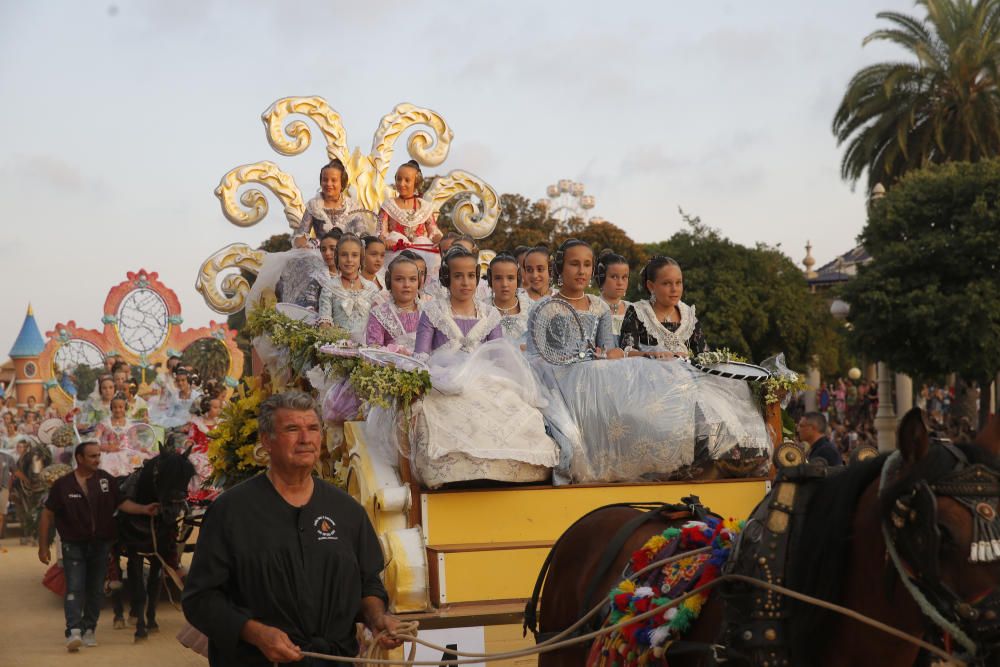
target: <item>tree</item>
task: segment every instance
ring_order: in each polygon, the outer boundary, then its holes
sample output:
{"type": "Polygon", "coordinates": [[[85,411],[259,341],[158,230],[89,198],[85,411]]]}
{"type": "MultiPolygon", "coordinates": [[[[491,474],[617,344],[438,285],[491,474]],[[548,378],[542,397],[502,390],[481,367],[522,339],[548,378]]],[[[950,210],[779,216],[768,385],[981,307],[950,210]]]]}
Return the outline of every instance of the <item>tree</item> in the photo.
{"type": "Polygon", "coordinates": [[[831,373],[841,369],[841,346],[839,329],[824,298],[811,292],[801,271],[777,248],[761,244],[751,248],[737,244],[702,223],[700,219],[681,213],[690,228],[674,234],[668,241],[645,245],[647,256],[665,255],[676,259],[682,267],[685,286],[684,301],[697,307],[697,315],[712,348],[726,347],[757,362],[783,351],[790,367],[804,370],[817,356],[822,372],[831,373]]]}
{"type": "Polygon", "coordinates": [[[512,251],[518,246],[552,245],[558,225],[556,220],[550,216],[543,206],[518,194],[504,194],[500,197],[501,211],[495,231],[488,237],[480,242],[481,246],[490,248],[497,251],[512,251]]]}
{"type": "Polygon", "coordinates": [[[196,340],[183,350],[181,358],[184,365],[192,367],[201,379],[202,385],[211,379],[222,382],[228,374],[230,357],[228,349],[221,341],[210,337],[204,337],[196,340]]]}
{"type": "Polygon", "coordinates": [[[891,26],[871,33],[863,42],[888,41],[903,47],[915,58],[916,62],[889,62],[870,65],[855,74],[833,119],[833,131],[840,144],[848,143],[841,164],[842,177],[855,183],[867,169],[870,186],[880,181],[888,187],[908,171],[930,164],[951,161],[975,161],[1000,155],[1000,0],[917,0],[927,11],[925,20],[894,12],[881,12],[877,16],[890,22],[891,26]]]}
{"type": "MultiPolygon", "coordinates": [[[[873,258],[845,288],[844,297],[850,304],[855,343],[871,358],[884,360],[895,369],[916,376],[940,376],[954,371],[987,387],[1000,368],[1000,236],[1000,158],[976,163],[952,163],[911,172],[874,205],[860,239],[873,258]]],[[[983,391],[983,406],[988,407],[988,391],[983,391]]],[[[980,409],[981,420],[989,409],[980,409]]]]}

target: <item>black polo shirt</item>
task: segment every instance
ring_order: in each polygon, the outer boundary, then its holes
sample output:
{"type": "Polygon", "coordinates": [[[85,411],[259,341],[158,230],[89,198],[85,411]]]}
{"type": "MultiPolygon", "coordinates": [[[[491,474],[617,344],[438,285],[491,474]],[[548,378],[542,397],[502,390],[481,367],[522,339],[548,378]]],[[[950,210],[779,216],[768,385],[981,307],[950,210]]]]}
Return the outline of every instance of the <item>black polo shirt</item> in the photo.
{"type": "Polygon", "coordinates": [[[115,513],[121,501],[115,477],[102,470],[97,470],[87,481],[87,494],[84,494],[74,472],[70,472],[57,480],[53,485],[45,502],[45,508],[54,512],[57,531],[64,542],[86,542],[96,540],[113,540],[116,535],[115,513]]]}
{"type": "Polygon", "coordinates": [[[350,495],[319,479],[314,479],[314,492],[308,503],[299,509],[286,502],[263,473],[224,492],[211,506],[202,525],[182,597],[184,613],[189,622],[208,636],[210,666],[271,665],[256,648],[238,638],[242,627],[250,618],[281,629],[302,649],[342,656],[355,656],[357,651],[354,625],[364,597],[375,596],[387,601],[387,595],[379,576],[384,566],[380,544],[363,508],[350,495]]]}

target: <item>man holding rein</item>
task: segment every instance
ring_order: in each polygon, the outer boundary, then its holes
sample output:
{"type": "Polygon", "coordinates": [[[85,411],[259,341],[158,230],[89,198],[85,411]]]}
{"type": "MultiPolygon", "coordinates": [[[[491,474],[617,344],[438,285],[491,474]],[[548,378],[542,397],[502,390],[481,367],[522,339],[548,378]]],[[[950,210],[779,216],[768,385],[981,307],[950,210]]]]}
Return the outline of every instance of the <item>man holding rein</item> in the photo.
{"type": "MultiPolygon", "coordinates": [[[[374,632],[394,634],[399,621],[386,613],[387,594],[379,576],[384,566],[380,544],[363,508],[347,494],[312,474],[322,446],[322,430],[316,404],[308,394],[292,391],[270,397],[261,404],[258,418],[261,443],[271,458],[267,472],[228,489],[212,504],[202,527],[182,598],[183,610],[189,622],[209,638],[209,662],[212,667],[254,665],[303,661],[302,650],[339,656],[355,656],[358,650],[354,622],[362,621],[374,632]]],[[[383,636],[382,644],[391,649],[402,642],[383,636]]]]}

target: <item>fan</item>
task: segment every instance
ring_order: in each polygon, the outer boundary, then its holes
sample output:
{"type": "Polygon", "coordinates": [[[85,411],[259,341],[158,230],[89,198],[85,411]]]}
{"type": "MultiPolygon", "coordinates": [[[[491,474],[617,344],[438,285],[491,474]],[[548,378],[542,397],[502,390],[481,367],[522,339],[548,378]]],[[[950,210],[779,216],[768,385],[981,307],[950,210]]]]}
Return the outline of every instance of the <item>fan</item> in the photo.
{"type": "Polygon", "coordinates": [[[153,427],[143,423],[139,423],[130,427],[127,432],[127,439],[130,445],[135,449],[150,452],[154,451],[157,443],[157,437],[156,432],[153,427]]]}
{"type": "Polygon", "coordinates": [[[53,435],[62,427],[64,423],[61,419],[55,418],[49,418],[41,422],[38,427],[37,436],[40,441],[46,445],[53,445],[53,435]]]}
{"type": "Polygon", "coordinates": [[[360,355],[365,359],[375,364],[383,366],[393,366],[398,369],[404,371],[428,370],[428,366],[424,362],[409,356],[378,348],[364,348],[360,350],[360,355]]]}
{"type": "Polygon", "coordinates": [[[692,366],[706,373],[730,379],[749,381],[757,381],[764,380],[770,377],[771,373],[763,367],[746,363],[729,361],[710,365],[712,366],[702,366],[692,361],[692,366]]]}
{"type": "Polygon", "coordinates": [[[345,215],[343,219],[344,223],[344,231],[362,237],[375,234],[378,227],[378,219],[376,215],[369,210],[361,210],[353,211],[345,215]]]}
{"type": "Polygon", "coordinates": [[[596,359],[594,346],[586,337],[582,321],[574,308],[564,301],[557,299],[549,299],[534,308],[531,317],[531,327],[530,334],[535,347],[544,360],[552,364],[563,365],[596,359]]]}

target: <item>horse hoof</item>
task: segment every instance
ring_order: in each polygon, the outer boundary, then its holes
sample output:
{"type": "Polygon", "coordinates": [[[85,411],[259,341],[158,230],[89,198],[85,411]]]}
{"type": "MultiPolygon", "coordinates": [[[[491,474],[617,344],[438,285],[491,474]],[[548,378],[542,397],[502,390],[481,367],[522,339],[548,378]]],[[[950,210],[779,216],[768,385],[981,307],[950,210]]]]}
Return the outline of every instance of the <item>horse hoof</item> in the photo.
{"type": "Polygon", "coordinates": [[[137,631],[134,635],[134,642],[137,643],[147,640],[148,636],[147,632],[141,632],[141,633],[137,631]]]}
{"type": "Polygon", "coordinates": [[[150,634],[157,633],[160,631],[160,627],[155,623],[149,623],[151,624],[147,624],[147,632],[150,634]]]}
{"type": "Polygon", "coordinates": [[[127,624],[129,627],[133,627],[137,625],[137,617],[133,615],[129,615],[127,619],[127,624]]]}
{"type": "Polygon", "coordinates": [[[115,617],[113,623],[114,629],[126,629],[126,624],[125,619],[121,617],[115,617]]]}

